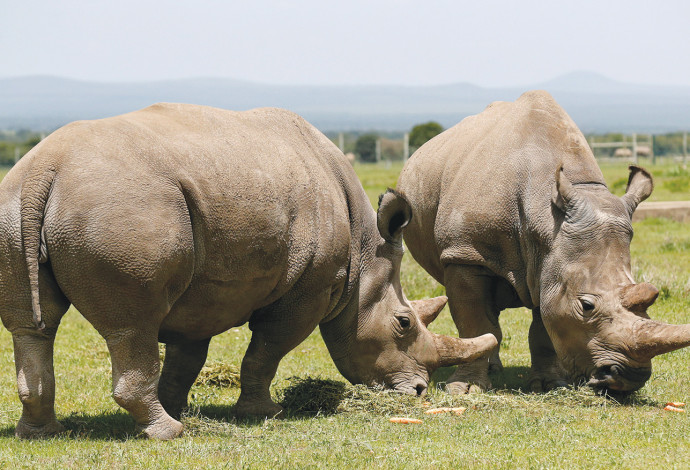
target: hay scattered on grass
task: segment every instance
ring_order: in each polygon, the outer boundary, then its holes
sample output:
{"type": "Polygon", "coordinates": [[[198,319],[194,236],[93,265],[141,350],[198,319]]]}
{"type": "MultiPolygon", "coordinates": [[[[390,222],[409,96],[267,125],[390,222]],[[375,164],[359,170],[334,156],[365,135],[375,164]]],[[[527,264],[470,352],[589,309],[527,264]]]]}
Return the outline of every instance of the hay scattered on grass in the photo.
{"type": "Polygon", "coordinates": [[[195,385],[204,385],[224,388],[235,387],[240,387],[240,374],[238,369],[234,366],[221,363],[211,363],[203,367],[195,382],[195,385]]]}
{"type": "Polygon", "coordinates": [[[417,398],[388,390],[372,389],[362,385],[349,385],[343,382],[328,379],[292,377],[288,379],[289,385],[279,392],[281,399],[280,403],[289,415],[295,416],[304,415],[312,416],[317,415],[330,415],[338,413],[363,411],[382,415],[401,412],[406,410],[420,402],[417,398]]]}
{"type": "Polygon", "coordinates": [[[659,406],[656,402],[641,394],[635,393],[625,398],[621,398],[601,395],[587,387],[561,388],[544,393],[526,393],[519,391],[494,390],[485,393],[462,395],[451,395],[441,390],[431,390],[427,396],[421,398],[388,390],[371,388],[361,385],[350,385],[343,382],[313,378],[291,377],[288,381],[289,385],[278,392],[282,399],[281,404],[289,415],[295,416],[304,415],[310,416],[357,412],[369,413],[380,416],[388,416],[403,413],[417,413],[423,415],[425,410],[436,407],[465,407],[469,409],[487,411],[510,408],[532,409],[559,406],[594,408],[629,406],[659,406]]]}

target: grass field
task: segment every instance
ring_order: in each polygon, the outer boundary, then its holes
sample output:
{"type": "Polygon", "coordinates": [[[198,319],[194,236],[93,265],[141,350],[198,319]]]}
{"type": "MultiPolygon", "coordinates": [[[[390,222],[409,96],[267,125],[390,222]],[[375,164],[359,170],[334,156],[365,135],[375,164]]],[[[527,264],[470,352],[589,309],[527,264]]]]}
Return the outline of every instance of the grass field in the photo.
{"type": "MultiPolygon", "coordinates": [[[[56,404],[58,417],[70,434],[43,441],[18,441],[12,436],[22,408],[17,397],[10,333],[0,327],[0,468],[149,468],[438,468],[446,466],[488,468],[686,468],[690,467],[690,416],[661,410],[667,401],[690,401],[690,348],[655,358],[652,378],[642,390],[623,403],[595,395],[586,388],[535,394],[524,391],[530,363],[527,338],[530,316],[525,308],[506,311],[501,316],[504,338],[501,352],[506,371],[492,376],[495,390],[481,395],[452,397],[437,389],[452,371],[444,368],[436,372],[429,396],[422,399],[351,386],[337,373],[317,330],[281,362],[271,393],[287,407],[287,419],[238,422],[232,418],[233,406],[239,394],[235,375],[250,337],[246,327],[230,330],[211,341],[206,382],[192,388],[190,413],[183,419],[186,429],[184,436],[171,442],[155,442],[135,438],[133,421],[111,398],[110,363],[104,341],[76,311],[69,311],[61,326],[55,346],[56,404]],[[461,416],[425,416],[425,401],[434,406],[463,406],[469,409],[461,416]],[[420,425],[394,425],[387,420],[392,416],[407,416],[423,419],[420,425]]],[[[690,226],[654,218],[636,224],[632,255],[636,279],[654,283],[662,293],[650,312],[653,318],[675,323],[690,322],[690,226]]],[[[668,165],[651,168],[657,182],[653,200],[690,199],[688,171],[668,165]]],[[[410,299],[439,295],[444,291],[406,254],[403,264],[403,285],[410,299]]],[[[394,185],[401,167],[363,166],[355,167],[373,203],[385,187],[394,185]]],[[[616,194],[624,192],[628,169],[621,165],[605,165],[602,170],[616,194]]],[[[457,334],[447,309],[430,328],[437,333],[457,334]]]]}

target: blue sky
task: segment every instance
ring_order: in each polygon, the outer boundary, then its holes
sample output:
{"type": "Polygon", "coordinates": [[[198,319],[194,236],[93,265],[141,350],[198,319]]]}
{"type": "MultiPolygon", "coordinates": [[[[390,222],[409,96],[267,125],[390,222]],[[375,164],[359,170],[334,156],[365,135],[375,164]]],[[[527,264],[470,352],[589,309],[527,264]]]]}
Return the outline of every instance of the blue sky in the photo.
{"type": "Polygon", "coordinates": [[[524,85],[540,82],[572,71],[589,70],[626,82],[690,85],[690,1],[538,1],[356,0],[344,1],[217,0],[175,1],[120,0],[113,2],[74,0],[0,0],[0,77],[45,74],[100,81],[131,81],[210,76],[285,84],[389,84],[424,85],[469,82],[484,86],[524,85]]]}

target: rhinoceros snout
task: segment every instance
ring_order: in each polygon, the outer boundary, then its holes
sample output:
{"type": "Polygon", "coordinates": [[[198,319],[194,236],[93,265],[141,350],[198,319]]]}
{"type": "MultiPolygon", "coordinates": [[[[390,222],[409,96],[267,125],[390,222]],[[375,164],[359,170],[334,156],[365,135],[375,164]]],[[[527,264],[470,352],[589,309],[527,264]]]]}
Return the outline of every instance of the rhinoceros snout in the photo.
{"type": "Polygon", "coordinates": [[[410,382],[396,385],[392,387],[395,391],[406,394],[411,395],[415,395],[419,397],[423,397],[427,394],[428,384],[423,378],[418,378],[410,382]]]}
{"type": "Polygon", "coordinates": [[[602,391],[618,393],[631,393],[641,388],[651,376],[651,367],[642,367],[638,368],[626,366],[618,364],[613,364],[600,367],[593,373],[588,383],[588,385],[598,391],[602,391]]]}

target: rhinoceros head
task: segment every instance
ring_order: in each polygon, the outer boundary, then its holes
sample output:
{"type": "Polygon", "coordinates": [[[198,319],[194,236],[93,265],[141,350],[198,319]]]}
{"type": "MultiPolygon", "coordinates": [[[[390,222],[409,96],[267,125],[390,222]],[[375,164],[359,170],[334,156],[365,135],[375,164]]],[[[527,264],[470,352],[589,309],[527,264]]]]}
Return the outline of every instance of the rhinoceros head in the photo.
{"type": "Polygon", "coordinates": [[[542,318],[561,363],[574,379],[585,379],[594,388],[622,392],[630,392],[641,388],[651,375],[651,357],[690,345],[690,325],[670,325],[651,320],[646,312],[658,297],[658,290],[649,283],[636,284],[632,277],[630,263],[630,243],[633,234],[631,217],[638,204],[649,196],[653,188],[651,176],[642,168],[632,166],[626,193],[622,198],[615,197],[601,184],[574,185],[564,175],[561,168],[557,173],[553,201],[557,224],[554,242],[541,273],[542,285],[540,302],[542,318]]]}
{"type": "Polygon", "coordinates": [[[356,336],[348,340],[347,355],[338,354],[331,333],[322,325],[322,332],[338,368],[349,381],[374,386],[382,386],[406,393],[420,395],[425,395],[431,373],[438,367],[473,361],[486,354],[498,344],[494,335],[488,334],[475,338],[462,339],[433,333],[427,329],[428,324],[435,319],[447,302],[446,296],[409,302],[403,293],[400,282],[400,268],[403,254],[402,231],[412,217],[410,205],[404,197],[391,189],[380,197],[377,218],[379,235],[370,248],[370,252],[364,255],[359,291],[356,336]]]}

